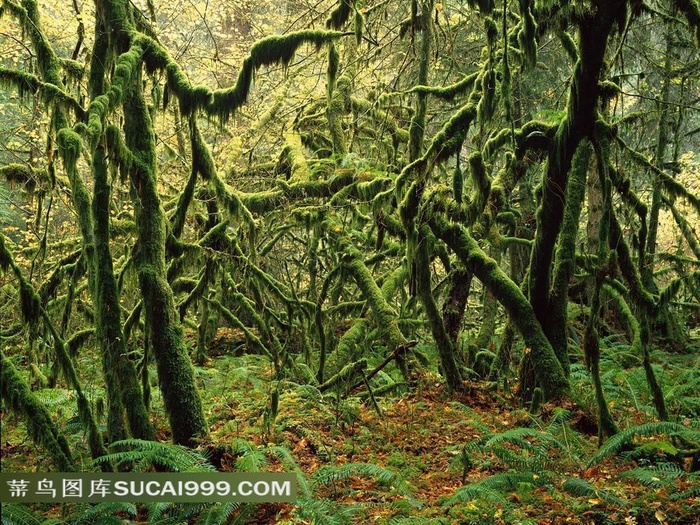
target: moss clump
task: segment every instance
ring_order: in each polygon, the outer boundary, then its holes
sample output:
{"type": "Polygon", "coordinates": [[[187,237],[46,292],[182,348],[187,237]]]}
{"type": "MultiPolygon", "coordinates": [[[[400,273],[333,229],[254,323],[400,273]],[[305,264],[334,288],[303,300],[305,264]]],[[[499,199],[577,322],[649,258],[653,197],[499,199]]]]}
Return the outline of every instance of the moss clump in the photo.
{"type": "Polygon", "coordinates": [[[29,192],[34,192],[36,189],[48,185],[48,173],[44,170],[36,170],[30,166],[16,163],[13,163],[0,167],[0,176],[12,185],[16,185],[21,186],[29,192]]]}
{"type": "Polygon", "coordinates": [[[354,0],[340,0],[337,6],[331,13],[326,23],[326,26],[331,29],[341,29],[343,25],[347,22],[353,10],[354,0]]]}
{"type": "Polygon", "coordinates": [[[526,63],[530,67],[534,67],[537,62],[537,48],[536,35],[537,25],[531,10],[531,0],[519,0],[519,4],[522,23],[522,26],[517,36],[518,42],[526,63]]]}

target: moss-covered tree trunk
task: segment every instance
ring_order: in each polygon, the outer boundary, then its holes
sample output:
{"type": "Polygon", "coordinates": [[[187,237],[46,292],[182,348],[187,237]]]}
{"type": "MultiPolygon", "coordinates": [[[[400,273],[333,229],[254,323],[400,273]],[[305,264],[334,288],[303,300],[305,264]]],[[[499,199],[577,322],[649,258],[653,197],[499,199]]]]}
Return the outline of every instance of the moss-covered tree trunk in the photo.
{"type": "MultiPolygon", "coordinates": [[[[546,329],[548,334],[561,334],[563,328],[558,325],[566,315],[557,315],[556,326],[552,323],[552,265],[555,247],[564,216],[567,182],[574,154],[581,140],[592,132],[595,121],[598,98],[598,86],[609,36],[614,25],[626,8],[626,1],[614,0],[607,2],[597,2],[595,7],[585,14],[579,24],[578,60],[575,65],[568,101],[566,115],[559,125],[549,150],[541,200],[537,213],[537,228],[530,262],[529,291],[530,302],[539,321],[546,329]]],[[[561,345],[556,345],[555,350],[562,367],[568,368],[568,359],[561,345]]],[[[566,305],[566,301],[558,303],[559,308],[566,305]]]]}
{"type": "Polygon", "coordinates": [[[567,396],[569,384],[561,365],[534,314],[532,307],[519,288],[499,267],[495,261],[487,256],[463,227],[449,222],[444,218],[436,215],[428,221],[435,235],[447,243],[467,269],[473,273],[496,298],[502,305],[522,335],[535,364],[534,373],[546,400],[567,396]]]}
{"type": "Polygon", "coordinates": [[[469,272],[461,265],[453,265],[448,276],[448,286],[442,312],[444,329],[456,348],[458,348],[459,336],[471,286],[472,274],[469,272]]]}
{"type": "Polygon", "coordinates": [[[65,472],[75,471],[76,469],[67,441],[52,421],[50,413],[31,391],[28,384],[24,381],[11,362],[4,354],[0,351],[0,391],[4,402],[24,418],[28,429],[28,433],[35,442],[40,445],[51,458],[58,471],[65,472]]]}
{"type": "Polygon", "coordinates": [[[554,270],[553,287],[550,299],[550,315],[547,323],[542,326],[555,352],[563,366],[565,373],[569,372],[567,327],[568,315],[568,300],[569,283],[574,274],[576,263],[576,244],[579,227],[579,221],[584,201],[586,186],[586,178],[591,157],[591,149],[588,143],[582,142],[579,146],[574,157],[566,192],[566,203],[559,240],[556,251],[556,265],[554,270]]]}
{"type": "Polygon", "coordinates": [[[155,137],[143,94],[140,65],[137,65],[124,98],[124,130],[127,146],[134,157],[130,177],[134,190],[136,218],[139,229],[139,235],[134,254],[134,261],[143,298],[146,322],[159,376],[159,383],[171,428],[173,441],[178,444],[193,446],[209,432],[194,378],[194,369],[185,347],[183,330],[175,307],[173,294],[167,281],[165,255],[166,237],[166,216],[157,190],[156,170],[155,137]]]}

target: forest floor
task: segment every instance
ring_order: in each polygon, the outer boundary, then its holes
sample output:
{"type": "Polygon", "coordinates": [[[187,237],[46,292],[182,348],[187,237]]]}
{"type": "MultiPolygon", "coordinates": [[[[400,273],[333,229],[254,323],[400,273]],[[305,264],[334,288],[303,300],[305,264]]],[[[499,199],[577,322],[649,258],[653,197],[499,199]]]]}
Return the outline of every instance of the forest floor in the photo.
{"type": "MultiPolygon", "coordinates": [[[[633,446],[621,444],[609,454],[600,454],[590,388],[584,368],[572,368],[573,398],[578,402],[556,407],[545,405],[534,415],[519,407],[515,397],[487,382],[469,382],[461,393],[447,393],[437,374],[425,372],[418,379],[416,387],[374,399],[358,388],[350,397],[337,392],[320,393],[315,388],[289,381],[275,382],[268,362],[258,355],[220,355],[196,370],[212,433],[200,451],[222,471],[244,470],[295,471],[302,488],[297,504],[265,504],[238,508],[227,523],[330,525],[334,523],[385,524],[587,524],[700,524],[700,476],[682,456],[678,439],[639,425],[655,424],[648,395],[635,385],[638,363],[615,374],[608,370],[609,405],[623,430],[639,428],[633,446]],[[276,412],[272,406],[273,392],[279,392],[276,412]],[[626,389],[614,390],[618,380],[629,385],[626,389]],[[245,459],[257,451],[257,463],[245,459]]],[[[2,462],[3,471],[42,470],[50,465],[24,433],[24,426],[12,415],[3,413],[2,462]]],[[[44,393],[44,400],[63,419],[73,448],[84,446],[84,434],[75,422],[72,397],[66,389],[64,395],[44,393]]],[[[170,440],[156,387],[152,399],[160,440],[170,440]]],[[[679,375],[700,368],[700,353],[677,355],[679,375]]],[[[684,419],[676,414],[674,420],[697,433],[698,419],[695,405],[684,419]]],[[[38,505],[33,510],[46,518],[66,515],[65,507],[38,505]]],[[[123,515],[122,523],[150,523],[145,507],[134,516],[123,515]]],[[[666,388],[676,375],[671,365],[663,378],[666,388]]],[[[179,523],[199,523],[195,517],[179,523]]],[[[676,399],[682,399],[684,391],[678,389],[676,399]]],[[[684,393],[691,401],[697,392],[684,393]]]]}

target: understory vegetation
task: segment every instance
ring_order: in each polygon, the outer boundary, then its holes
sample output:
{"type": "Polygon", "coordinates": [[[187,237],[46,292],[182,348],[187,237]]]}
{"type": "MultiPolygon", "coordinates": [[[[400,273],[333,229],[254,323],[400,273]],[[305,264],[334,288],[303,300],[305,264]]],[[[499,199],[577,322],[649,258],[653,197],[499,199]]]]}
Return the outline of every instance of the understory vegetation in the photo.
{"type": "Polygon", "coordinates": [[[0,0],[0,315],[3,472],[292,472],[298,480],[296,504],[196,503],[2,504],[2,523],[297,524],[697,524],[700,495],[700,148],[700,8],[696,0],[448,0],[323,0],[317,3],[253,1],[0,0]]]}

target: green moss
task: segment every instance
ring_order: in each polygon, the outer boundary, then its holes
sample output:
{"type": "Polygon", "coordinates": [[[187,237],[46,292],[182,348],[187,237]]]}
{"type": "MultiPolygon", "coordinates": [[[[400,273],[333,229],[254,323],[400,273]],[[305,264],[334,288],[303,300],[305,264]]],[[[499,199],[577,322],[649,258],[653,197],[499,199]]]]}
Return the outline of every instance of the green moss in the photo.
{"type": "Polygon", "coordinates": [[[337,49],[334,43],[331,43],[328,47],[328,55],[327,78],[327,95],[329,101],[335,89],[340,59],[337,49]]]}
{"type": "Polygon", "coordinates": [[[452,101],[457,96],[464,93],[473,88],[475,82],[479,75],[478,73],[473,73],[466,76],[461,80],[453,84],[444,87],[419,85],[415,86],[409,90],[409,93],[423,93],[431,95],[443,100],[452,101]]]}
{"type": "Polygon", "coordinates": [[[398,316],[396,312],[388,303],[384,295],[365,264],[361,253],[349,238],[342,234],[340,225],[331,219],[324,221],[324,230],[331,235],[333,241],[344,255],[343,264],[355,281],[374,313],[376,321],[381,330],[382,336],[390,347],[394,348],[406,342],[405,338],[399,329],[397,322],[398,316]]]}
{"type": "Polygon", "coordinates": [[[537,63],[537,44],[536,40],[537,26],[532,11],[531,0],[519,0],[519,3],[522,25],[517,37],[520,49],[528,67],[535,67],[537,63]]]}
{"type": "Polygon", "coordinates": [[[569,371],[569,362],[566,330],[567,326],[567,309],[569,282],[574,274],[576,265],[575,258],[577,237],[582,209],[586,191],[586,178],[591,157],[591,148],[588,142],[580,145],[575,155],[572,168],[567,186],[566,203],[559,240],[556,250],[555,265],[553,281],[553,292],[550,300],[549,321],[545,326],[545,332],[567,376],[569,371]]]}
{"type": "Polygon", "coordinates": [[[134,253],[134,262],[143,299],[147,327],[157,367],[160,386],[174,441],[179,444],[192,446],[209,432],[194,378],[194,371],[185,346],[183,331],[176,312],[173,295],[166,278],[165,248],[167,236],[165,215],[157,187],[155,143],[153,128],[143,95],[140,74],[135,74],[124,92],[124,129],[126,144],[133,156],[133,166],[129,173],[133,189],[132,193],[139,233],[139,238],[134,253]]]}
{"type": "Polygon", "coordinates": [[[48,189],[49,181],[48,173],[44,170],[35,169],[28,165],[15,163],[11,163],[4,166],[0,167],[0,177],[4,178],[12,186],[19,185],[28,192],[32,193],[39,189],[48,189]]]}
{"type": "MultiPolygon", "coordinates": [[[[332,31],[305,30],[286,34],[266,37],[256,42],[251,49],[250,54],[244,61],[235,86],[231,88],[214,92],[211,102],[206,108],[208,113],[218,117],[222,123],[226,123],[229,117],[246,101],[253,82],[254,72],[262,66],[279,64],[288,65],[301,45],[306,44],[314,45],[318,48],[340,37],[343,33],[332,31]]],[[[188,114],[184,110],[182,114],[188,114]]]]}
{"type": "Polygon", "coordinates": [[[700,7],[697,0],[678,0],[675,4],[683,13],[686,17],[690,25],[695,31],[695,40],[696,46],[700,47],[700,7]]]}
{"type": "Polygon", "coordinates": [[[0,67],[0,86],[16,89],[21,98],[23,98],[28,95],[38,95],[43,102],[50,107],[57,107],[64,111],[73,111],[76,117],[80,119],[84,117],[85,111],[78,101],[67,93],[64,89],[51,83],[42,82],[37,76],[17,70],[0,67]]]}
{"type": "Polygon", "coordinates": [[[355,4],[355,0],[339,0],[338,5],[334,8],[326,22],[326,26],[331,29],[339,30],[348,20],[355,4]]]}
{"type": "Polygon", "coordinates": [[[471,102],[462,106],[456,111],[452,115],[439,132],[434,137],[425,155],[434,158],[436,162],[441,162],[458,153],[467,135],[471,124],[476,116],[476,108],[471,102]]]}

